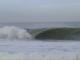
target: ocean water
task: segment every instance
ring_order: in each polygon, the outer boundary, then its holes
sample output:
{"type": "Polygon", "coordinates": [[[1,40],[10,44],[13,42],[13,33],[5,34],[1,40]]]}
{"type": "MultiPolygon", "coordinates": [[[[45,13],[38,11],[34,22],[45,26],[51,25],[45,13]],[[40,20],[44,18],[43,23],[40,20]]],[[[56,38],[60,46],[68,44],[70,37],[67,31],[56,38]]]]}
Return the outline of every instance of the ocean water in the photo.
{"type": "Polygon", "coordinates": [[[26,22],[22,23],[0,23],[0,27],[5,26],[15,26],[23,28],[35,29],[36,27],[36,29],[39,28],[37,29],[43,28],[47,28],[60,27],[80,27],[80,22],[26,22]]]}
{"type": "Polygon", "coordinates": [[[44,41],[44,40],[33,39],[31,34],[26,30],[29,29],[34,29],[49,28],[47,29],[52,28],[56,28],[67,27],[71,28],[72,27],[76,28],[78,27],[79,29],[79,22],[69,22],[65,23],[63,22],[60,22],[56,23],[1,23],[0,26],[1,26],[0,29],[0,60],[80,60],[80,41],[78,40],[77,42],[76,38],[73,42],[73,40],[69,41],[71,40],[61,40],[57,41],[53,39],[54,40],[49,41],[49,39],[44,41]]]}

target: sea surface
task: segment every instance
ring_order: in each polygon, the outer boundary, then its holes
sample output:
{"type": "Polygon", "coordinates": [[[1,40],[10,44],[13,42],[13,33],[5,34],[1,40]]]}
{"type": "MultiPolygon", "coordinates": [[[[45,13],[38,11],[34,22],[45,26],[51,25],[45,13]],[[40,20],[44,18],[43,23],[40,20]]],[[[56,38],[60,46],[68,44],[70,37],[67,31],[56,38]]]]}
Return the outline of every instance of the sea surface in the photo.
{"type": "Polygon", "coordinates": [[[39,28],[48,28],[61,27],[76,27],[74,28],[79,27],[80,27],[80,22],[29,22],[19,23],[15,22],[17,23],[12,22],[14,23],[10,22],[12,23],[0,23],[0,27],[5,26],[15,26],[25,28],[29,28],[33,29],[37,28],[41,29],[39,28]]]}
{"type": "Polygon", "coordinates": [[[29,35],[28,30],[25,34],[25,29],[34,29],[49,28],[47,29],[52,28],[56,28],[65,27],[69,27],[80,28],[80,22],[45,22],[47,23],[42,22],[44,23],[40,22],[41,23],[37,22],[35,23],[0,23],[0,28],[1,26],[0,31],[0,60],[80,60],[80,43],[79,39],[78,41],[76,40],[72,41],[74,40],[68,41],[70,40],[57,40],[59,41],[51,40],[52,41],[47,40],[43,41],[45,40],[40,40],[31,38],[30,33],[29,35]]]}

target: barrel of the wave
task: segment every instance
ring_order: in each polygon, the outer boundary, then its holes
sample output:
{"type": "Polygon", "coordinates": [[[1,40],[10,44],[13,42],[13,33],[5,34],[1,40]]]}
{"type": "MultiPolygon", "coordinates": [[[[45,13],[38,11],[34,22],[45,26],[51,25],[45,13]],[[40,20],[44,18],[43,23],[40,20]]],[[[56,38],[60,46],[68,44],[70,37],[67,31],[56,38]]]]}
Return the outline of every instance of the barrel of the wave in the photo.
{"type": "Polygon", "coordinates": [[[0,39],[31,39],[32,37],[30,33],[28,33],[28,31],[24,29],[19,28],[14,26],[6,26],[1,28],[0,29],[0,39]]]}

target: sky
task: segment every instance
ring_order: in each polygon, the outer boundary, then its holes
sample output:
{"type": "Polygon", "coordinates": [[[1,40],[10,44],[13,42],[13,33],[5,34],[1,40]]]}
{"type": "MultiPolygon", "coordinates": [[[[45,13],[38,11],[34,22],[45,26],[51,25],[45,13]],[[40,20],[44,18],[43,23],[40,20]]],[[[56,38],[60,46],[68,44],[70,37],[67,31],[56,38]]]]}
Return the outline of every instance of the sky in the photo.
{"type": "Polygon", "coordinates": [[[0,0],[0,22],[47,22],[62,21],[80,21],[80,0],[0,0]]]}

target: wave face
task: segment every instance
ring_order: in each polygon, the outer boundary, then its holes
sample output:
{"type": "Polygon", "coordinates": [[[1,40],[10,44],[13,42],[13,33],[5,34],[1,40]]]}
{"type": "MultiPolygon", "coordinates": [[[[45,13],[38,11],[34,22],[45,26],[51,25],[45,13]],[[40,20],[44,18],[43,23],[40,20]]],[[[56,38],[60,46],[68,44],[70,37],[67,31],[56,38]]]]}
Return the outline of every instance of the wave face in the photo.
{"type": "Polygon", "coordinates": [[[52,29],[48,29],[39,33],[34,37],[37,39],[48,39],[61,40],[80,40],[80,28],[54,28],[52,29]]]}
{"type": "Polygon", "coordinates": [[[6,26],[1,28],[0,29],[0,39],[31,39],[31,35],[27,32],[28,31],[14,26],[6,26]]]}

